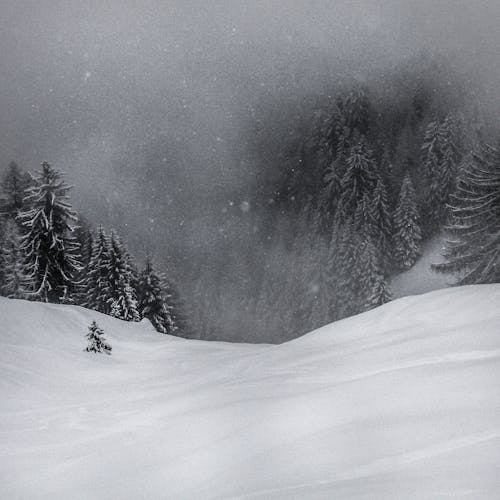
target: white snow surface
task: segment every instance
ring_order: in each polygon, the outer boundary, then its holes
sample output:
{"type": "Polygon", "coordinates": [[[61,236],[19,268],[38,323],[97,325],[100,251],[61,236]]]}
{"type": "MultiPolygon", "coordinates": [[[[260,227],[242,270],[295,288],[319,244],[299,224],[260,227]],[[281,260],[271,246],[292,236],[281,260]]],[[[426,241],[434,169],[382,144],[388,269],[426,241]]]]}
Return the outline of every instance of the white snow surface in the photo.
{"type": "Polygon", "coordinates": [[[0,299],[0,499],[211,499],[215,498],[344,499],[500,499],[500,285],[485,285],[441,290],[395,301],[377,309],[327,326],[298,339],[278,346],[218,343],[179,339],[156,333],[148,322],[128,323],[78,307],[0,299]],[[84,352],[86,328],[95,318],[113,347],[112,356],[84,352]]]}

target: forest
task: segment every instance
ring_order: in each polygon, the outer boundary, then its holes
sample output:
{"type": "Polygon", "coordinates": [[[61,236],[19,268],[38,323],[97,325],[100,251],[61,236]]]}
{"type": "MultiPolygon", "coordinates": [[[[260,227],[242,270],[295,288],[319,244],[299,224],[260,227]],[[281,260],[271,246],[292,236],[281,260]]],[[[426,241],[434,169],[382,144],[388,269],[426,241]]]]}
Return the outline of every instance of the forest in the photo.
{"type": "MultiPolygon", "coordinates": [[[[242,199],[223,208],[205,246],[180,255],[166,255],[156,248],[154,258],[147,249],[128,251],[126,226],[108,230],[71,206],[70,191],[59,166],[44,161],[32,174],[14,161],[4,163],[0,190],[0,293],[6,297],[79,305],[132,322],[148,317],[159,332],[202,339],[279,343],[336,320],[374,308],[391,300],[390,278],[412,267],[421,255],[424,243],[435,235],[445,234],[445,262],[433,267],[435,272],[451,273],[457,284],[487,283],[500,280],[500,153],[496,144],[497,127],[471,88],[442,60],[425,58],[368,82],[336,81],[313,95],[263,98],[249,121],[242,162],[251,165],[256,177],[242,199]]],[[[150,159],[150,182],[162,164],[152,151],[150,159]]]]}

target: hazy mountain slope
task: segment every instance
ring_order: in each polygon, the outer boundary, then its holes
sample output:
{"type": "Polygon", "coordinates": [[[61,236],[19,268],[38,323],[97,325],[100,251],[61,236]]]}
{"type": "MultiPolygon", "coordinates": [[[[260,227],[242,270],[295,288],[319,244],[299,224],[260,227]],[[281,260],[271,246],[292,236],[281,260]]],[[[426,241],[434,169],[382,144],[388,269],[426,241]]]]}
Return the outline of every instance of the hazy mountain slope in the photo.
{"type": "Polygon", "coordinates": [[[431,265],[439,263],[443,260],[442,254],[444,249],[444,237],[441,234],[426,242],[422,250],[422,255],[412,268],[407,271],[398,274],[391,279],[391,290],[395,298],[398,298],[410,295],[426,293],[431,291],[448,287],[454,280],[453,276],[437,273],[431,269],[431,265]]]}
{"type": "Polygon", "coordinates": [[[122,322],[81,308],[0,299],[0,394],[2,405],[0,420],[0,498],[93,499],[192,498],[314,498],[357,499],[498,498],[500,482],[500,284],[448,289],[395,301],[375,310],[325,327],[281,346],[230,344],[184,340],[157,334],[147,322],[136,324],[122,322]],[[113,346],[113,356],[84,353],[86,327],[95,317],[113,346]]]}

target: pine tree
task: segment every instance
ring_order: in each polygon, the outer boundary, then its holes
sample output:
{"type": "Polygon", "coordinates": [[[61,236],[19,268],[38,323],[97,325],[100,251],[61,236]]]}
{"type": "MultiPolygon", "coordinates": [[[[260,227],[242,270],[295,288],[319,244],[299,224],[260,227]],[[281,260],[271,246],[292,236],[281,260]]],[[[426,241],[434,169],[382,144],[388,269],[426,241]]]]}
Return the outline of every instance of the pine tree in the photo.
{"type": "Polygon", "coordinates": [[[132,275],[130,267],[130,258],[125,248],[116,234],[113,231],[110,236],[109,249],[109,259],[107,268],[108,278],[108,302],[110,309],[110,314],[117,318],[129,321],[140,321],[140,316],[137,307],[136,291],[132,287],[131,283],[132,279],[132,275]]]}
{"type": "Polygon", "coordinates": [[[437,271],[458,274],[457,284],[461,285],[496,282],[500,282],[500,147],[495,147],[484,145],[464,162],[464,168],[459,177],[456,190],[451,199],[450,208],[452,216],[451,221],[447,228],[448,237],[444,257],[446,262],[432,267],[437,271]]]}
{"type": "Polygon", "coordinates": [[[112,348],[110,344],[106,342],[103,331],[97,324],[94,319],[89,327],[89,331],[86,336],[88,341],[88,345],[85,350],[88,352],[100,353],[103,352],[109,355],[111,354],[112,348]]]}
{"type": "Polygon", "coordinates": [[[163,287],[161,276],[156,273],[153,267],[150,257],[147,255],[145,267],[139,278],[138,287],[138,306],[141,316],[150,320],[153,326],[158,332],[166,334],[172,334],[176,333],[176,327],[173,317],[173,306],[169,303],[170,295],[167,290],[163,287]]]}
{"type": "Polygon", "coordinates": [[[24,202],[27,207],[20,212],[19,218],[26,232],[22,239],[22,251],[25,256],[24,268],[28,279],[26,293],[28,298],[50,302],[59,302],[68,291],[73,289],[75,282],[75,278],[80,268],[76,242],[73,235],[73,227],[69,224],[77,218],[69,205],[67,192],[71,189],[61,179],[61,174],[53,169],[48,163],[44,162],[38,176],[34,178],[34,186],[28,189],[24,202]]]}
{"type": "Polygon", "coordinates": [[[399,200],[394,215],[394,234],[393,238],[394,250],[394,259],[397,267],[404,270],[413,266],[420,254],[420,246],[422,237],[419,222],[419,217],[416,199],[416,194],[410,176],[406,174],[400,190],[399,200]]]}
{"type": "Polygon", "coordinates": [[[110,314],[110,308],[108,302],[110,292],[108,280],[109,252],[109,245],[107,236],[101,226],[99,226],[97,234],[92,246],[91,256],[86,277],[83,282],[83,294],[85,299],[82,304],[89,308],[106,314],[110,314]]]}
{"type": "Polygon", "coordinates": [[[23,298],[23,293],[22,291],[27,278],[24,272],[23,261],[23,257],[20,248],[21,238],[17,224],[12,220],[7,220],[5,223],[0,252],[0,266],[2,270],[2,280],[0,286],[0,291],[2,295],[11,298],[23,298]]]}

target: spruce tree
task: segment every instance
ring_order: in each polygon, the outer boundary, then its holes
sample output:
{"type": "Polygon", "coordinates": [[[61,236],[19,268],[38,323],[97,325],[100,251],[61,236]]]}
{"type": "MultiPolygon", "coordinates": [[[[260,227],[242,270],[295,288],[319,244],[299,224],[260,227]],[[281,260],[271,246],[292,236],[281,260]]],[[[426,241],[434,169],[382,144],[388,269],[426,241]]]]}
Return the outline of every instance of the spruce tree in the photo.
{"type": "Polygon", "coordinates": [[[421,151],[422,162],[424,178],[426,179],[427,189],[425,203],[427,212],[426,216],[429,232],[435,231],[446,219],[448,212],[446,206],[450,196],[454,189],[459,164],[461,158],[459,150],[455,121],[450,114],[441,122],[435,121],[430,123],[426,130],[421,151]]]}
{"type": "Polygon", "coordinates": [[[387,272],[392,261],[392,247],[391,243],[392,229],[391,213],[390,212],[386,189],[383,180],[379,178],[375,189],[371,196],[369,209],[371,215],[372,223],[370,227],[370,235],[373,242],[379,253],[381,261],[380,263],[385,273],[387,272]]]}
{"type": "Polygon", "coordinates": [[[362,311],[377,307],[391,300],[391,295],[386,280],[380,257],[380,252],[369,238],[363,242],[360,254],[360,260],[359,265],[361,270],[359,274],[361,292],[360,303],[362,311]]]}
{"type": "Polygon", "coordinates": [[[15,219],[23,207],[24,203],[25,190],[27,189],[30,183],[29,175],[22,171],[15,162],[11,162],[5,175],[0,183],[0,216],[15,219]]]}
{"type": "Polygon", "coordinates": [[[395,264],[399,269],[406,270],[413,266],[420,254],[421,249],[420,247],[422,238],[419,221],[419,215],[417,206],[416,195],[410,176],[406,174],[401,187],[399,197],[398,204],[394,213],[394,232],[393,239],[395,264]]]}
{"type": "Polygon", "coordinates": [[[139,277],[138,288],[138,306],[141,316],[150,320],[153,326],[158,332],[166,334],[172,334],[176,333],[176,329],[173,317],[173,308],[169,303],[170,295],[163,285],[161,276],[154,270],[151,259],[147,255],[145,267],[139,277]]]}
{"type": "Polygon", "coordinates": [[[342,193],[338,209],[340,219],[342,222],[348,219],[354,212],[358,203],[363,197],[366,194],[372,193],[375,189],[379,180],[376,164],[371,150],[368,146],[364,138],[361,138],[350,150],[346,160],[347,168],[342,178],[341,185],[342,193]]]}
{"type": "Polygon", "coordinates": [[[99,226],[97,234],[92,246],[91,257],[88,265],[86,277],[83,282],[83,294],[84,298],[83,305],[88,308],[107,314],[111,313],[108,301],[110,292],[108,280],[109,258],[109,245],[108,238],[101,225],[99,226]]]}
{"type": "Polygon", "coordinates": [[[438,180],[439,188],[436,193],[436,196],[440,202],[444,212],[446,212],[446,205],[449,200],[450,194],[454,191],[456,179],[458,171],[458,166],[461,160],[461,155],[459,150],[457,126],[452,116],[448,115],[440,126],[440,144],[441,160],[438,173],[438,180]]]}
{"type": "Polygon", "coordinates": [[[478,151],[471,154],[464,163],[464,168],[459,177],[456,190],[451,198],[450,207],[452,218],[446,229],[448,236],[444,255],[445,263],[433,266],[436,271],[457,274],[457,285],[500,282],[500,147],[485,145],[478,151]]]}
{"type": "Polygon", "coordinates": [[[0,284],[0,291],[2,295],[11,298],[23,298],[23,290],[27,278],[24,272],[23,259],[20,247],[21,238],[17,224],[12,220],[6,220],[4,227],[0,251],[0,258],[1,276],[2,280],[0,284]]]}
{"type": "Polygon", "coordinates": [[[52,168],[49,163],[43,162],[41,170],[34,179],[34,185],[28,189],[24,202],[26,206],[19,214],[19,218],[26,233],[21,240],[22,251],[25,255],[24,268],[28,279],[26,293],[28,298],[50,302],[59,302],[74,286],[76,276],[80,268],[77,250],[78,246],[74,238],[71,222],[77,218],[69,203],[67,194],[70,189],[61,179],[61,174],[52,168]]]}
{"type": "Polygon", "coordinates": [[[130,258],[125,248],[116,234],[111,232],[109,247],[109,259],[107,268],[108,278],[108,302],[111,315],[117,318],[129,321],[140,321],[140,316],[137,307],[136,291],[133,288],[131,283],[133,278],[130,267],[130,258]]]}
{"type": "Polygon", "coordinates": [[[103,331],[94,320],[88,328],[89,331],[86,336],[88,344],[85,350],[88,352],[100,353],[103,352],[109,355],[111,354],[112,348],[110,344],[105,340],[103,331]]]}
{"type": "Polygon", "coordinates": [[[340,318],[356,314],[360,309],[361,285],[361,275],[362,271],[361,258],[362,260],[361,252],[363,245],[363,241],[359,230],[356,229],[352,219],[345,222],[340,229],[339,245],[337,267],[339,271],[339,295],[337,303],[338,311],[340,318]]]}

